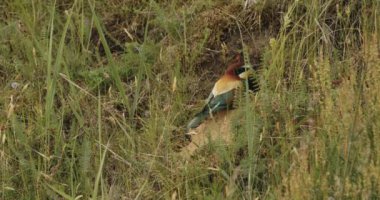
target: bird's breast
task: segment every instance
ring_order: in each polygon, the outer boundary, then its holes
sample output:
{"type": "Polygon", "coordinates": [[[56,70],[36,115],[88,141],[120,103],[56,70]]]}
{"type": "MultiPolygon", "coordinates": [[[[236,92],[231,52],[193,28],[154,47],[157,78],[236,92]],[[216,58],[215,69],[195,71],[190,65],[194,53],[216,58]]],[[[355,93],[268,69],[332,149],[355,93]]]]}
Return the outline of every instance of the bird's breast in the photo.
{"type": "Polygon", "coordinates": [[[235,89],[241,86],[242,84],[242,82],[237,78],[229,76],[224,76],[216,82],[212,91],[213,96],[217,96],[235,89]]]}

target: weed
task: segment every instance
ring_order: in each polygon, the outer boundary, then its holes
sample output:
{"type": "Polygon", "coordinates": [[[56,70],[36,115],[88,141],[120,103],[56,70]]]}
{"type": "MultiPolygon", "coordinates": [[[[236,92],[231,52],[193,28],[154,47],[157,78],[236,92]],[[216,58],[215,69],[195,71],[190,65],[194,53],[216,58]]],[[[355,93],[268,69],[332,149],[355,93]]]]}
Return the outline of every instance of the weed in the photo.
{"type": "Polygon", "coordinates": [[[0,7],[0,109],[0,141],[1,199],[78,199],[82,198],[101,199],[300,199],[354,198],[375,199],[380,195],[379,153],[380,113],[380,73],[379,69],[380,35],[379,18],[380,2],[371,0],[355,1],[322,0],[290,1],[260,0],[256,1],[208,1],[198,0],[181,2],[172,0],[150,1],[24,1],[17,0],[3,3],[0,7]],[[187,142],[182,128],[202,104],[217,77],[223,73],[227,61],[237,52],[243,52],[246,64],[251,63],[257,69],[260,91],[254,94],[243,90],[235,110],[216,116],[203,125],[203,133],[187,142]],[[177,148],[191,151],[191,157],[184,158],[177,148]]]}

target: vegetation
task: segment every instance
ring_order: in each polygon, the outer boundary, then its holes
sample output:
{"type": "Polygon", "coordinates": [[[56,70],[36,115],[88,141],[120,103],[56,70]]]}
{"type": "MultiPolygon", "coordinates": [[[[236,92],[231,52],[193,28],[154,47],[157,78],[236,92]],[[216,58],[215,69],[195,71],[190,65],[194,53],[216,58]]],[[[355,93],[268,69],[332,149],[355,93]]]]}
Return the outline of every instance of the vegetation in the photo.
{"type": "Polygon", "coordinates": [[[289,1],[257,0],[212,1],[208,0],[177,1],[173,0],[110,1],[76,0],[69,1],[15,0],[0,4],[0,107],[2,111],[0,115],[0,199],[258,199],[380,199],[380,147],[377,143],[380,139],[380,4],[377,0],[350,1],[324,0],[289,1]],[[183,128],[191,117],[198,111],[216,79],[225,69],[225,64],[237,52],[243,52],[247,61],[257,67],[257,77],[262,88],[254,95],[246,91],[239,101],[240,118],[235,119],[231,131],[234,140],[227,146],[221,141],[211,142],[197,150],[189,160],[183,157],[177,151],[188,144],[183,128]]]}

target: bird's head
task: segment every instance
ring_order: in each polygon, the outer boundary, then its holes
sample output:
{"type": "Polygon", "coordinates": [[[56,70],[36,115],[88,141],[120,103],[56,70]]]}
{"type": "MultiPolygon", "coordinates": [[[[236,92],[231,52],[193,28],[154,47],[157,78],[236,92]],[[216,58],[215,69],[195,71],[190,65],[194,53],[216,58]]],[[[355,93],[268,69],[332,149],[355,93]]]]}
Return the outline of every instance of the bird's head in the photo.
{"type": "Polygon", "coordinates": [[[244,60],[243,60],[241,55],[240,54],[236,54],[232,60],[229,64],[227,69],[226,72],[227,74],[236,75],[236,73],[234,71],[238,68],[244,65],[244,60]]]}
{"type": "Polygon", "coordinates": [[[240,79],[248,79],[249,76],[254,72],[253,68],[251,64],[245,64],[239,67],[234,69],[234,73],[238,76],[239,76],[240,79]]]}
{"type": "Polygon", "coordinates": [[[235,63],[242,63],[245,61],[242,59],[242,55],[239,53],[235,55],[232,60],[232,64],[235,63]]]}
{"type": "Polygon", "coordinates": [[[237,77],[241,79],[247,79],[249,75],[253,72],[253,68],[252,65],[248,64],[245,64],[243,58],[241,54],[236,54],[230,63],[226,71],[226,73],[237,77]]]}

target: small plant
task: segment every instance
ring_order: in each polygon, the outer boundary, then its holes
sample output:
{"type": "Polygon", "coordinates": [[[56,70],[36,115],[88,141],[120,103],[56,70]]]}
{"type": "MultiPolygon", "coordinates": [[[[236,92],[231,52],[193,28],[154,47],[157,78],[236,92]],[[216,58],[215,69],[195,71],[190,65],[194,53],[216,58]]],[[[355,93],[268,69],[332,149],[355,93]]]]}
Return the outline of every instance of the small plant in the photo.
{"type": "Polygon", "coordinates": [[[0,199],[272,199],[343,199],[350,198],[377,199],[380,195],[379,138],[380,128],[380,81],[379,60],[380,38],[379,16],[380,2],[371,0],[355,1],[319,0],[278,2],[273,0],[258,1],[253,4],[248,1],[139,1],[75,1],[7,1],[0,5],[0,105],[2,112],[0,116],[0,199]],[[225,128],[223,137],[215,139],[213,133],[205,131],[202,142],[187,160],[176,150],[190,144],[182,129],[208,94],[227,62],[237,52],[243,52],[245,61],[257,68],[255,78],[259,81],[260,91],[254,94],[244,90],[237,100],[238,107],[226,117],[226,124],[218,124],[216,118],[207,130],[225,128]]]}

